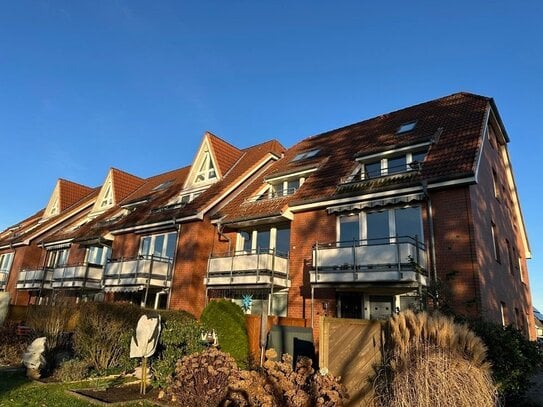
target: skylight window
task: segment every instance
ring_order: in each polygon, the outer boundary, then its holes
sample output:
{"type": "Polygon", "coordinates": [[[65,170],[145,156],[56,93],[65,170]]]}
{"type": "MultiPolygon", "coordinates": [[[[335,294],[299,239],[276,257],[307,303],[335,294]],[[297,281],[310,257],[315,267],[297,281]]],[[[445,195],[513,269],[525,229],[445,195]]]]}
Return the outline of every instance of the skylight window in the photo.
{"type": "Polygon", "coordinates": [[[405,123],[400,126],[397,131],[396,134],[401,134],[406,133],[412,131],[415,127],[417,122],[416,121],[412,121],[412,122],[405,123]]]}
{"type": "Polygon", "coordinates": [[[166,188],[172,184],[173,182],[172,180],[168,180],[154,187],[152,190],[155,191],[161,190],[166,188]]]}
{"type": "Polygon", "coordinates": [[[299,161],[311,158],[317,155],[320,151],[320,149],[315,149],[307,151],[297,154],[292,160],[292,162],[299,161]]]}

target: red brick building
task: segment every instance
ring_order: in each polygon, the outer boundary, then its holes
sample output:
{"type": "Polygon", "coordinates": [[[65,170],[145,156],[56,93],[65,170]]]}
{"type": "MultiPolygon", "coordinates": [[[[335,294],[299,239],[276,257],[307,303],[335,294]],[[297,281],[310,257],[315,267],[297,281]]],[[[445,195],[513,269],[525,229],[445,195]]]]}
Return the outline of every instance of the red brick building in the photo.
{"type": "Polygon", "coordinates": [[[97,190],[60,180],[46,209],[0,234],[0,256],[3,286],[17,303],[42,302],[61,292],[79,299],[131,300],[146,306],[189,310],[198,316],[210,298],[230,298],[250,312],[259,314],[264,307],[272,314],[316,320],[319,315],[381,319],[407,307],[449,307],[456,312],[516,326],[536,338],[526,260],[530,252],[507,149],[509,139],[492,98],[465,93],[459,93],[307,138],[287,150],[275,140],[241,150],[207,132],[191,166],[144,179],[111,168],[102,186],[97,190]]]}

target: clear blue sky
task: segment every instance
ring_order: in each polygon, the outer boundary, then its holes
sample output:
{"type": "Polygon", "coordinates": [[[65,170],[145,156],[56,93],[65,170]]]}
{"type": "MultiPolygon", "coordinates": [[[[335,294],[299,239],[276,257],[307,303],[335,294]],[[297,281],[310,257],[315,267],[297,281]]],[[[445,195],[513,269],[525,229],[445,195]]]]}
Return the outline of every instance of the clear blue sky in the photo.
{"type": "Polygon", "coordinates": [[[463,90],[494,97],[511,138],[510,151],[534,258],[529,263],[534,303],[543,311],[543,233],[540,224],[541,175],[535,171],[535,163],[542,161],[543,27],[543,1],[374,2],[252,1],[183,2],[179,1],[4,1],[0,3],[0,130],[3,191],[0,209],[1,230],[44,207],[59,176],[93,187],[102,183],[110,166],[144,177],[189,164],[206,129],[242,148],[275,137],[288,146],[307,136],[430,99],[463,90]]]}

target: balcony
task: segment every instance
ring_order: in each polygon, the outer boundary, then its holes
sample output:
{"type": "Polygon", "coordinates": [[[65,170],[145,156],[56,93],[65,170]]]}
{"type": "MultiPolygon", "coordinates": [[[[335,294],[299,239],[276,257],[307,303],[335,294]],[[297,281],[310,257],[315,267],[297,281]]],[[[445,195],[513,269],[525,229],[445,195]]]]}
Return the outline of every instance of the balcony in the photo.
{"type": "Polygon", "coordinates": [[[290,286],[288,275],[288,255],[277,252],[273,249],[252,253],[248,253],[243,251],[218,254],[212,254],[208,263],[208,271],[204,281],[207,287],[256,286],[285,288],[290,286]]]}
{"type": "Polygon", "coordinates": [[[170,287],[171,283],[172,260],[169,258],[155,256],[141,255],[140,256],[129,258],[111,259],[106,266],[103,277],[103,284],[106,291],[137,291],[149,288],[157,288],[161,289],[170,287]]]}
{"type": "Polygon", "coordinates": [[[313,250],[312,269],[310,273],[310,282],[314,284],[379,283],[398,283],[402,284],[419,283],[426,286],[427,256],[425,246],[415,237],[397,237],[389,238],[356,241],[352,242],[337,242],[326,244],[316,244],[313,250]]]}
{"type": "Polygon", "coordinates": [[[92,289],[99,290],[101,289],[101,285],[103,266],[95,264],[85,263],[63,266],[54,268],[51,284],[51,288],[66,289],[92,289]]]}
{"type": "Polygon", "coordinates": [[[18,280],[16,286],[17,289],[26,290],[30,290],[51,289],[51,282],[53,274],[53,269],[49,268],[42,268],[40,269],[23,270],[19,272],[18,280]]]}
{"type": "Polygon", "coordinates": [[[8,274],[7,270],[0,270],[0,290],[5,290],[7,284],[8,274]]]}

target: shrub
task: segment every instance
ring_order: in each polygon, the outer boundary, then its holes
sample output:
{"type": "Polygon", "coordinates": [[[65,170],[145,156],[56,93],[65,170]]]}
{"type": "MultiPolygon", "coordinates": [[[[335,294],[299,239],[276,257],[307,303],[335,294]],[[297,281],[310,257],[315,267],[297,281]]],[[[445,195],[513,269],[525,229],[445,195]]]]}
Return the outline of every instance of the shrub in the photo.
{"type": "Polygon", "coordinates": [[[62,382],[77,381],[83,380],[89,376],[89,367],[87,362],[83,360],[79,359],[71,359],[60,363],[58,367],[54,372],[53,376],[58,380],[62,382]]]}
{"type": "Polygon", "coordinates": [[[224,300],[211,301],[204,310],[201,317],[201,322],[206,328],[215,330],[218,336],[220,348],[231,355],[241,367],[245,367],[247,363],[249,352],[248,339],[245,320],[245,316],[241,308],[237,305],[230,301],[224,300]]]}
{"type": "Polygon", "coordinates": [[[339,383],[339,380],[331,375],[320,372],[316,373],[312,366],[312,360],[306,357],[300,357],[296,364],[296,368],[292,369],[292,356],[284,354],[281,361],[275,361],[276,355],[275,350],[271,349],[266,352],[266,360],[261,371],[241,371],[238,379],[231,379],[227,400],[233,405],[246,407],[251,406],[272,406],[303,407],[307,406],[328,407],[341,406],[348,396],[345,387],[339,383]]]}
{"type": "Polygon", "coordinates": [[[130,339],[135,329],[138,320],[143,311],[138,307],[130,304],[120,303],[96,303],[91,302],[81,304],[79,310],[80,317],[77,324],[74,337],[75,353],[90,366],[99,372],[114,368],[132,366],[129,357],[129,351],[130,339]]]}
{"type": "Polygon", "coordinates": [[[70,337],[66,335],[70,320],[74,317],[76,308],[72,302],[65,298],[60,297],[55,299],[54,303],[49,305],[41,305],[31,306],[28,313],[28,325],[33,328],[37,336],[46,336],[46,346],[48,351],[53,354],[56,352],[64,350],[71,346],[70,337]]]}
{"type": "Polygon", "coordinates": [[[156,384],[164,389],[175,370],[176,362],[184,356],[201,351],[205,348],[200,338],[201,330],[200,324],[196,320],[191,314],[181,311],[160,312],[162,317],[163,325],[159,341],[159,345],[157,351],[157,357],[151,362],[156,384]]]}
{"type": "Polygon", "coordinates": [[[441,406],[494,406],[497,401],[497,394],[491,376],[490,366],[486,361],[486,345],[465,325],[455,324],[451,318],[440,315],[430,316],[424,313],[415,314],[410,310],[395,316],[388,322],[384,356],[384,365],[379,369],[375,382],[375,401],[377,406],[434,406],[438,399],[441,406]]]}
{"type": "Polygon", "coordinates": [[[177,401],[183,405],[198,407],[203,407],[216,406],[225,399],[228,391],[228,383],[239,375],[239,371],[235,360],[229,355],[214,348],[209,348],[201,352],[186,356],[176,363],[175,373],[167,389],[167,394],[172,397],[172,401],[177,401]]]}
{"type": "Polygon", "coordinates": [[[15,333],[15,324],[7,324],[4,326],[0,326],[0,365],[4,365],[17,366],[22,364],[22,355],[23,353],[31,342],[33,338],[31,337],[17,336],[15,333]]]}
{"type": "Polygon", "coordinates": [[[542,355],[538,349],[537,344],[526,339],[522,333],[511,326],[504,328],[501,325],[480,320],[470,320],[469,324],[471,328],[484,342],[488,349],[488,358],[492,365],[493,376],[503,397],[510,403],[517,402],[524,395],[530,384],[529,378],[542,362],[542,355]]]}

